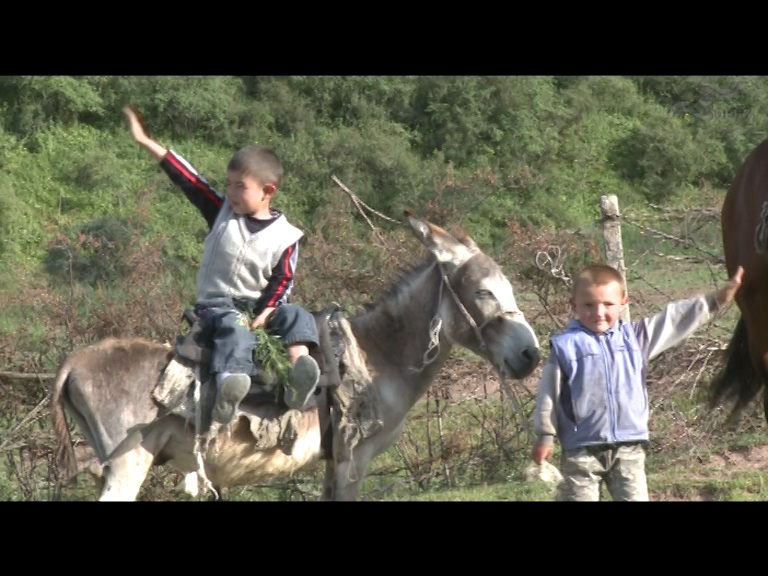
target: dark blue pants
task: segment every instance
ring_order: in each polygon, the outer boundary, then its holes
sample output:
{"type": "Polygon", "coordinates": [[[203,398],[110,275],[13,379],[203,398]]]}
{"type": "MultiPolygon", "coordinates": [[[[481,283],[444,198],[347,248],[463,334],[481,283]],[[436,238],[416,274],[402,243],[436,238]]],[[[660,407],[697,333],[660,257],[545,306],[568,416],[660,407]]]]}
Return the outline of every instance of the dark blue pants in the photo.
{"type": "MultiPolygon", "coordinates": [[[[254,372],[253,351],[256,344],[255,335],[249,330],[248,317],[233,306],[214,306],[199,304],[194,308],[200,319],[203,336],[207,341],[212,343],[212,350],[210,371],[214,373],[226,372],[251,374],[254,372]]],[[[319,338],[314,318],[309,311],[298,305],[284,304],[276,309],[270,318],[265,328],[269,333],[279,337],[285,346],[297,343],[306,343],[311,350],[318,345],[319,338]]]]}

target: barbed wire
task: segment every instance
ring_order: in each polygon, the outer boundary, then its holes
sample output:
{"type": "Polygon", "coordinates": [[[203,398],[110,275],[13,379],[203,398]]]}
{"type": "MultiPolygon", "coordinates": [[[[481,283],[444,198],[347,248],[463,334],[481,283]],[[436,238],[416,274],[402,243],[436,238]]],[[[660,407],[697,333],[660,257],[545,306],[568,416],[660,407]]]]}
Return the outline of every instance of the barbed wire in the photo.
{"type": "MultiPolygon", "coordinates": [[[[724,258],[702,248],[694,242],[688,239],[666,233],[640,223],[624,214],[619,216],[619,220],[629,224],[656,237],[670,240],[689,247],[709,257],[716,264],[725,265],[724,258]]],[[[671,257],[667,255],[657,254],[666,257],[671,257]]],[[[681,257],[672,257],[676,259],[681,257]]]]}
{"type": "Polygon", "coordinates": [[[536,265],[539,269],[544,270],[554,277],[563,280],[569,286],[571,282],[571,278],[565,271],[563,267],[567,255],[561,253],[561,248],[556,245],[549,245],[545,251],[538,251],[535,258],[536,265]]]}

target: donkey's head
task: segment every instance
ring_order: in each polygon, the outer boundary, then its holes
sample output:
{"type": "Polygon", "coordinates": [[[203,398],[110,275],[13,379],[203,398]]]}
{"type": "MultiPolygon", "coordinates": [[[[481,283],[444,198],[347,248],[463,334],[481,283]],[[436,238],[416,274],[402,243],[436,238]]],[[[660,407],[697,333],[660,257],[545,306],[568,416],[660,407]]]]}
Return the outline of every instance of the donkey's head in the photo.
{"type": "Polygon", "coordinates": [[[444,284],[439,309],[444,333],[452,342],[465,347],[491,362],[501,376],[522,379],[531,374],[540,361],[540,350],[537,337],[516,304],[512,286],[498,264],[481,250],[468,234],[452,235],[440,227],[406,212],[406,216],[415,235],[434,255],[444,284]]]}

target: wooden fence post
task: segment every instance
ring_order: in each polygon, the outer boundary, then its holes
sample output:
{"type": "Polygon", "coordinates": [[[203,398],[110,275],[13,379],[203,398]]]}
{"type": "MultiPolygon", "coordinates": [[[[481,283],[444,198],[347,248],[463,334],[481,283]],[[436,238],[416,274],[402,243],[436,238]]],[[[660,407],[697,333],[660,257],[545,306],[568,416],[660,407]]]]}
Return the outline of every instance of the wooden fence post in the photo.
{"type": "MultiPolygon", "coordinates": [[[[601,208],[605,258],[606,264],[612,266],[618,270],[622,277],[625,291],[627,291],[626,272],[623,256],[623,249],[619,216],[620,218],[617,195],[601,195],[601,208]]],[[[627,304],[622,313],[621,318],[630,322],[629,306],[627,304]]]]}

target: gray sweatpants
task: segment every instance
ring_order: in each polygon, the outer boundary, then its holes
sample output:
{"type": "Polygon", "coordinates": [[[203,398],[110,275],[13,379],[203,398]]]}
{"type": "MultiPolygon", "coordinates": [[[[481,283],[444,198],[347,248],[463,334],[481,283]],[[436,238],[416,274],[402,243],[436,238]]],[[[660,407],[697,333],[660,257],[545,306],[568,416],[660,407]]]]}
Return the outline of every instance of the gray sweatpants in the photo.
{"type": "MultiPolygon", "coordinates": [[[[194,310],[200,318],[204,338],[213,344],[210,369],[212,373],[226,372],[252,374],[255,368],[253,361],[253,351],[256,344],[255,336],[249,328],[247,316],[234,307],[197,305],[194,310]]],[[[300,306],[292,304],[284,304],[276,309],[265,327],[268,332],[279,337],[286,346],[299,342],[306,343],[310,349],[318,345],[319,338],[314,317],[309,311],[300,306]]]]}
{"type": "Polygon", "coordinates": [[[614,501],[649,501],[645,468],[645,446],[638,444],[602,445],[561,452],[561,470],[563,480],[558,487],[556,500],[561,501],[600,501],[600,490],[602,482],[606,483],[609,493],[614,501]]]}

